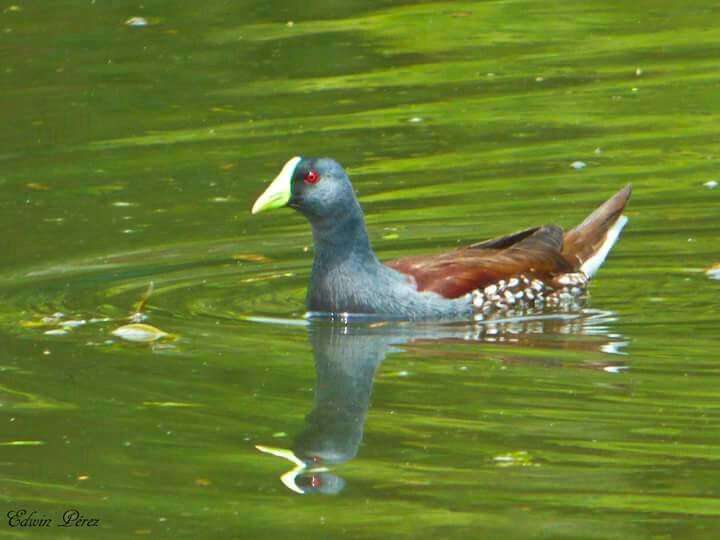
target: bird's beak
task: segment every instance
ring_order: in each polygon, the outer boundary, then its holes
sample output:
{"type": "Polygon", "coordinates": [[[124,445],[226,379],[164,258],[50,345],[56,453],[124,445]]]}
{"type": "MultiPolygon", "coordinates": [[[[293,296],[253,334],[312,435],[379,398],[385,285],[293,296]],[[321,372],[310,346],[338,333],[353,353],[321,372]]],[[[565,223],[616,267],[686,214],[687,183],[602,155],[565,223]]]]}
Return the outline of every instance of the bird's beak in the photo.
{"type": "Polygon", "coordinates": [[[262,194],[255,202],[251,211],[253,215],[263,211],[283,207],[289,202],[292,192],[292,179],[295,169],[301,158],[299,157],[292,157],[283,167],[279,174],[262,194]]]}

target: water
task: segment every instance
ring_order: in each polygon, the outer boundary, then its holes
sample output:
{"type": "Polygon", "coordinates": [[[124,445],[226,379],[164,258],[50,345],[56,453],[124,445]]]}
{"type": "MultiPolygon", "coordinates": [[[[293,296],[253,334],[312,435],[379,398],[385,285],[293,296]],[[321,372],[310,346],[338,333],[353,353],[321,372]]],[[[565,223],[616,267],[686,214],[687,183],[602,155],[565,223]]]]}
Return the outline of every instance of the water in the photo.
{"type": "Polygon", "coordinates": [[[17,529],[0,522],[2,535],[88,538],[302,537],[397,538],[712,538],[720,534],[720,475],[717,336],[719,283],[703,271],[717,261],[719,190],[703,185],[718,178],[718,6],[710,2],[524,2],[326,3],[299,6],[283,2],[186,4],[157,1],[144,3],[54,2],[52,11],[33,3],[8,4],[1,13],[3,118],[0,182],[0,268],[0,472],[2,513],[23,508],[54,519],[52,528],[17,529]],[[312,251],[308,226],[288,210],[250,217],[250,204],[289,156],[332,155],[348,168],[367,213],[371,238],[381,258],[435,251],[548,222],[571,226],[627,182],[634,183],[629,226],[593,284],[588,309],[569,316],[480,326],[359,323],[348,328],[302,319],[312,251]],[[126,323],[151,281],[155,284],[144,322],[172,335],[152,344],[124,342],[111,333],[126,323]],[[100,521],[98,529],[56,528],[69,508],[100,521]],[[87,321],[61,335],[47,335],[67,320],[87,321]],[[145,28],[124,25],[131,16],[147,18],[145,28]]]}

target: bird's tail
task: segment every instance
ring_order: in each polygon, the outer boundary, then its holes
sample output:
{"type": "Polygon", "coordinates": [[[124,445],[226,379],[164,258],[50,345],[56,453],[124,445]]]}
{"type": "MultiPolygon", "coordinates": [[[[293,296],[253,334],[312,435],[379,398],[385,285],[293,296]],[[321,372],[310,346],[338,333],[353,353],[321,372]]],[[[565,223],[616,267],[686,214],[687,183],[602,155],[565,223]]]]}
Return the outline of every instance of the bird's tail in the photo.
{"type": "Polygon", "coordinates": [[[606,258],[609,252],[618,239],[621,231],[629,219],[622,213],[630,197],[632,189],[630,183],[590,214],[580,225],[566,233],[564,237],[562,254],[574,268],[583,271],[589,278],[595,274],[606,258]]]}

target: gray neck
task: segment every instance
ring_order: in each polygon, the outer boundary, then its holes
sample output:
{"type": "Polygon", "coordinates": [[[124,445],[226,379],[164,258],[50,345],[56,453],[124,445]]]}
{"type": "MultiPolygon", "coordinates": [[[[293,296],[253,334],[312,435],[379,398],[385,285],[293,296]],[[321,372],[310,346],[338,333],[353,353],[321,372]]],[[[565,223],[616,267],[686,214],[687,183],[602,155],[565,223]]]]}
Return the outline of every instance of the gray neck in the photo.
{"type": "Polygon", "coordinates": [[[348,212],[320,218],[311,219],[311,223],[315,250],[314,257],[314,267],[323,267],[334,266],[349,259],[360,264],[379,264],[370,244],[365,225],[363,211],[355,200],[353,205],[348,212]]]}

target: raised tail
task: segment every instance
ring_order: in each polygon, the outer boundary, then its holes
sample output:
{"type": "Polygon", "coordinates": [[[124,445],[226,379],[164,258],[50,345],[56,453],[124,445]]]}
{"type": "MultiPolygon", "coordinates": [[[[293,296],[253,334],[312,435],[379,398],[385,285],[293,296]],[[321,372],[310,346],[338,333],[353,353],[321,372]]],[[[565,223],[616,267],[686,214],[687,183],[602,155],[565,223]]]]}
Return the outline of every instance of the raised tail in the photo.
{"type": "Polygon", "coordinates": [[[629,219],[622,213],[630,197],[632,189],[630,183],[590,214],[580,225],[564,234],[562,254],[572,266],[584,272],[588,277],[592,277],[603,263],[611,249],[618,239],[621,231],[629,219]]]}

